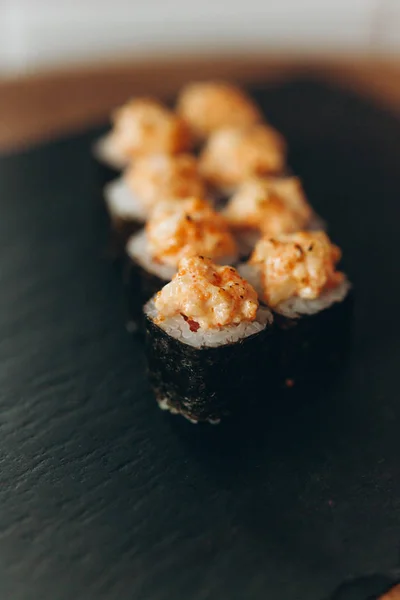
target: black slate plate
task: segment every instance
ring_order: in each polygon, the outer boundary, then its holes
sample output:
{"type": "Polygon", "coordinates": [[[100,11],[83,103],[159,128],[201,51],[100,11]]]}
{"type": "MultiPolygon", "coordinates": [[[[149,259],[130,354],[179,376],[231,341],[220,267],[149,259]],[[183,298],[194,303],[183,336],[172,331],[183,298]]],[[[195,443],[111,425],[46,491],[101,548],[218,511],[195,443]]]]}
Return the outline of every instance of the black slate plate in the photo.
{"type": "Polygon", "coordinates": [[[399,559],[400,525],[400,401],[398,392],[400,323],[399,312],[400,122],[355,96],[313,81],[299,80],[282,87],[260,90],[256,94],[271,118],[289,139],[292,167],[302,176],[314,207],[329,221],[331,236],[344,248],[346,267],[356,286],[354,342],[348,367],[328,389],[282,407],[268,406],[253,423],[204,429],[160,412],[149,394],[141,345],[125,332],[122,292],[118,276],[104,258],[107,226],[98,194],[88,147],[98,132],[90,132],[0,160],[0,354],[1,362],[0,413],[0,597],[15,600],[78,600],[130,598],[137,600],[319,600],[333,596],[345,600],[373,597],[394,580],[399,559]],[[365,577],[359,582],[342,585],[349,577],[365,577]]]}

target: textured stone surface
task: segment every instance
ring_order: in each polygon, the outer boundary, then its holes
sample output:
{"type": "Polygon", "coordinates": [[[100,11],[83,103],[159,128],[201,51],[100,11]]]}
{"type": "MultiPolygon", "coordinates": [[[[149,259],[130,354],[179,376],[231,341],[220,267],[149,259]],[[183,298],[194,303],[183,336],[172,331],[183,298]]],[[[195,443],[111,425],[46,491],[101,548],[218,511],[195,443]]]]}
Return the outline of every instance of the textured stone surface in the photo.
{"type": "Polygon", "coordinates": [[[147,388],[141,343],[125,333],[122,285],[104,256],[107,232],[100,196],[96,195],[95,169],[87,152],[94,133],[0,159],[0,597],[9,600],[113,600],[118,597],[139,600],[318,600],[329,597],[346,578],[386,572],[397,565],[400,536],[400,407],[398,390],[400,322],[398,315],[400,284],[398,262],[400,125],[395,120],[345,93],[312,83],[300,82],[260,95],[271,119],[288,136],[293,169],[302,175],[317,212],[327,218],[333,238],[343,246],[348,271],[355,284],[354,340],[349,366],[326,392],[280,407],[268,406],[255,422],[209,428],[194,426],[159,411],[147,388]]]}

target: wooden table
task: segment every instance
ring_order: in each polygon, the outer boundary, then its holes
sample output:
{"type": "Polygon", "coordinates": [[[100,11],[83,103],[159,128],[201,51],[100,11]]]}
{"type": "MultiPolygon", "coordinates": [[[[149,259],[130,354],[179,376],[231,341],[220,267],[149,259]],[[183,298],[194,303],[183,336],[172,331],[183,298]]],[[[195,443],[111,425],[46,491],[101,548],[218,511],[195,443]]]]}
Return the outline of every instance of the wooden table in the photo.
{"type": "Polygon", "coordinates": [[[400,59],[362,56],[326,56],[325,57],[254,55],[234,56],[219,58],[192,58],[144,61],[131,61],[80,67],[0,80],[0,151],[16,150],[54,136],[105,121],[111,109],[133,94],[155,94],[163,96],[174,93],[186,80],[208,78],[229,78],[244,84],[262,80],[282,80],[301,74],[316,75],[368,95],[394,111],[400,108],[400,59]]]}

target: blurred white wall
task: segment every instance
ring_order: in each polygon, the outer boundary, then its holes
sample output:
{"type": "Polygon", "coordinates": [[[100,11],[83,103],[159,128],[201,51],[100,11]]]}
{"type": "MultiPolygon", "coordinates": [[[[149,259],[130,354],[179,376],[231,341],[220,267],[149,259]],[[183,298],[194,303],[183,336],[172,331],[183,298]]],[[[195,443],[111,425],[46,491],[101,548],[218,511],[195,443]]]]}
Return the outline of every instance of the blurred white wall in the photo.
{"type": "Polygon", "coordinates": [[[161,54],[204,53],[270,49],[307,52],[336,51],[384,53],[400,52],[400,0],[68,0],[0,0],[0,73],[12,73],[127,55],[152,56],[161,54]]]}

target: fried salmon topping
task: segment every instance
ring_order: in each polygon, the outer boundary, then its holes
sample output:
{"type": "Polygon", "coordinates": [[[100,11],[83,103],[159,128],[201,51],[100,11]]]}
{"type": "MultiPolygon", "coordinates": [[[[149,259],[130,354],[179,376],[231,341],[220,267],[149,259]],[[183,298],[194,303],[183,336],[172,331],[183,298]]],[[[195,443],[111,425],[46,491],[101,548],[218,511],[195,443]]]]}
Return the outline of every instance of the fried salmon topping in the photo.
{"type": "Polygon", "coordinates": [[[235,241],[229,230],[227,222],[220,214],[216,213],[206,201],[195,198],[189,198],[178,202],[165,202],[156,206],[146,226],[149,251],[153,259],[176,267],[182,258],[200,254],[213,259],[230,258],[236,258],[237,250],[235,241]]]}
{"type": "Polygon", "coordinates": [[[150,98],[138,98],[130,101],[115,111],[113,118],[114,126],[111,135],[112,141],[119,153],[129,159],[135,158],[141,155],[160,152],[171,154],[185,151],[191,147],[191,137],[188,126],[180,117],[169,110],[162,103],[150,98]]]}
{"type": "Polygon", "coordinates": [[[187,320],[192,331],[196,331],[198,327],[205,329],[217,328],[255,320],[258,307],[257,293],[251,285],[239,275],[233,267],[227,266],[217,266],[209,259],[199,256],[185,258],[180,261],[178,271],[170,283],[165,286],[155,297],[155,306],[158,311],[158,323],[168,317],[180,314],[187,320]]]}
{"type": "Polygon", "coordinates": [[[306,299],[317,299],[323,291],[334,287],[344,280],[344,274],[335,270],[337,264],[341,257],[341,251],[338,246],[332,244],[327,235],[323,231],[303,232],[263,238],[258,242],[249,262],[260,267],[265,301],[272,307],[289,298],[296,296],[306,299]]]}
{"type": "Polygon", "coordinates": [[[159,201],[187,198],[193,196],[202,197],[205,193],[205,185],[200,175],[196,158],[189,154],[179,154],[175,156],[164,154],[142,156],[136,160],[123,176],[129,188],[142,203],[149,209],[156,205],[159,201]]]}
{"type": "Polygon", "coordinates": [[[256,229],[262,233],[274,236],[283,233],[292,233],[305,228],[313,213],[311,208],[308,204],[298,178],[294,177],[279,178],[273,177],[254,177],[247,180],[240,186],[227,205],[224,214],[231,226],[237,229],[256,229]]]}
{"type": "Polygon", "coordinates": [[[181,117],[186,121],[197,138],[205,138],[217,129],[225,127],[246,127],[261,121],[262,116],[258,108],[249,96],[239,88],[229,83],[208,81],[192,83],[186,86],[182,91],[178,99],[177,110],[181,117]]]}
{"type": "Polygon", "coordinates": [[[200,168],[203,175],[214,186],[225,189],[232,189],[251,176],[278,173],[285,167],[285,144],[281,135],[271,127],[264,125],[256,125],[245,129],[227,128],[218,130],[210,136],[200,157],[200,168]]]}

